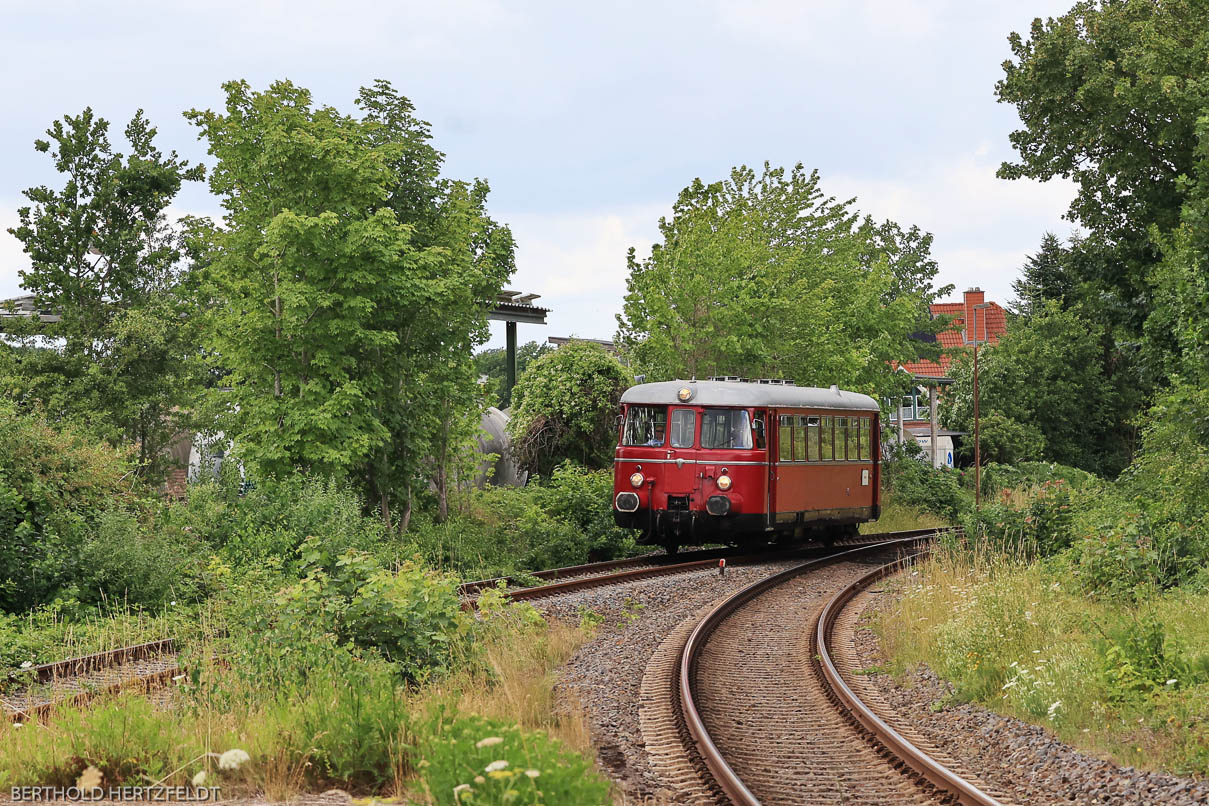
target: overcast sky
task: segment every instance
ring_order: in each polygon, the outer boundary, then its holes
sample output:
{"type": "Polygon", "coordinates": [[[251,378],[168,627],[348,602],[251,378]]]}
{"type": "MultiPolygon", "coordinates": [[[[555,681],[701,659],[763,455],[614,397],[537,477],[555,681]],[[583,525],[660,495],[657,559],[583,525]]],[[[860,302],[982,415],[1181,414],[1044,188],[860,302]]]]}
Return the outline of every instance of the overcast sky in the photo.
{"type": "MultiPolygon", "coordinates": [[[[205,162],[205,149],[180,114],[184,109],[222,106],[221,82],[242,77],[258,89],[282,77],[312,89],[317,100],[351,112],[357,88],[379,77],[389,79],[433,126],[435,145],[447,154],[446,175],[490,180],[492,216],[511,225],[518,242],[518,271],[509,287],[539,294],[552,311],[549,327],[520,326],[521,341],[553,335],[611,338],[624,291],[626,248],[649,252],[659,218],[691,179],[718,180],[735,164],[803,164],[820,171],[825,193],[856,198],[859,210],[933,232],[941,283],[983,287],[991,300],[1008,301],[1012,280],[1047,228],[1065,236],[1073,227],[1061,217],[1074,193],[1069,184],[998,181],[993,173],[1012,154],[1006,136],[1018,124],[1014,108],[996,104],[993,93],[1012,29],[1026,33],[1032,17],[1061,14],[1073,0],[1008,3],[974,0],[698,0],[694,2],[593,3],[468,0],[417,2],[218,0],[203,2],[0,0],[0,82],[7,112],[0,133],[0,298],[20,293],[18,271],[25,263],[19,242],[2,230],[14,225],[24,187],[59,183],[46,156],[33,152],[32,143],[56,117],[91,106],[119,131],[140,106],[160,131],[159,146],[205,162]]],[[[218,215],[218,203],[200,183],[182,192],[175,207],[182,212],[218,215]]],[[[502,343],[502,324],[493,323],[493,344],[502,343]]]]}

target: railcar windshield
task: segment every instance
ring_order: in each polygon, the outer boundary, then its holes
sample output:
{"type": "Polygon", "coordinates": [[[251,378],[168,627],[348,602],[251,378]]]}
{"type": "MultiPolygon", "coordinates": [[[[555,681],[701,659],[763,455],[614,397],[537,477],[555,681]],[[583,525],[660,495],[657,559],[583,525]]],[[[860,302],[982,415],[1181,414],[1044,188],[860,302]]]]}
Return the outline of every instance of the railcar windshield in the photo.
{"type": "Polygon", "coordinates": [[[753,445],[751,424],[748,411],[743,409],[706,409],[702,414],[701,435],[701,448],[706,449],[751,449],[753,445]]]}
{"type": "Polygon", "coordinates": [[[623,446],[662,446],[665,440],[667,421],[667,408],[662,406],[630,406],[627,411],[623,435],[623,446]]]}

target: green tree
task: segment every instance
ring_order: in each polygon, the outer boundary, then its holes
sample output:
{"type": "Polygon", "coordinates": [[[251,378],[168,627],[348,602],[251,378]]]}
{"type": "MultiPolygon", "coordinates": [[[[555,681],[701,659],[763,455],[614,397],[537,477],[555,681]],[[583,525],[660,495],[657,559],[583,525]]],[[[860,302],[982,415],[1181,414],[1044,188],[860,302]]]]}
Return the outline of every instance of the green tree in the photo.
{"type": "Polygon", "coordinates": [[[213,304],[211,329],[215,359],[228,373],[221,396],[228,412],[227,427],[241,454],[260,474],[287,474],[297,469],[358,480],[385,520],[405,528],[415,492],[433,478],[443,499],[448,466],[472,434],[469,425],[477,405],[471,351],[486,338],[485,299],[493,299],[513,269],[511,233],[485,216],[486,184],[439,180],[442,155],[430,145],[428,125],[414,117],[412,104],[382,80],[359,93],[360,119],[313,103],[309,91],[284,81],[255,93],[246,82],[228,82],[226,112],[189,111],[217,160],[210,188],[223,199],[225,228],[209,233],[206,275],[213,304]]]}
{"type": "Polygon", "coordinates": [[[1107,298],[1092,314],[1136,337],[1151,309],[1147,274],[1159,255],[1148,230],[1169,231],[1177,225],[1192,182],[1202,181],[1202,166],[1195,157],[1200,139],[1197,123],[1209,104],[1209,6],[1195,0],[1111,0],[1107,2],[1079,2],[1061,17],[1033,21],[1028,40],[1015,33],[1008,38],[1015,58],[1004,63],[1004,78],[995,86],[999,101],[1014,104],[1024,127],[1009,136],[1021,159],[1001,165],[1000,177],[1048,180],[1056,176],[1074,179],[1079,189],[1067,215],[1087,228],[1090,259],[1082,262],[1092,299],[1107,298]]]}
{"type": "Polygon", "coordinates": [[[928,254],[929,237],[916,230],[905,233],[895,225],[860,225],[851,204],[823,195],[817,173],[807,174],[800,164],[788,171],[766,165],[761,175],[746,167],[735,168],[727,180],[708,185],[696,180],[681,192],[670,218],[659,221],[663,239],[641,263],[630,249],[627,292],[617,340],[630,355],[635,371],[654,379],[718,375],[785,378],[816,385],[836,384],[871,391],[893,387],[902,379],[891,372],[889,362],[933,355],[934,346],[911,338],[911,333],[938,329],[926,314],[935,267],[928,254]]]}
{"type": "Polygon", "coordinates": [[[1027,257],[1021,277],[1013,281],[1012,287],[1017,296],[1014,307],[1019,314],[1027,317],[1043,309],[1047,301],[1056,301],[1062,308],[1067,308],[1075,302],[1074,282],[1067,261],[1068,254],[1054,233],[1046,232],[1036,253],[1027,257]]]}
{"type": "Polygon", "coordinates": [[[588,467],[600,468],[610,466],[617,435],[616,421],[622,392],[634,382],[629,370],[600,345],[586,342],[572,342],[534,360],[516,386],[514,410],[508,426],[519,463],[547,478],[559,463],[567,459],[588,467]]]}
{"type": "MultiPolygon", "coordinates": [[[[997,345],[979,348],[980,415],[993,429],[991,452],[997,457],[1034,458],[1038,444],[1037,435],[1042,436],[1047,459],[1099,473],[1116,473],[1128,460],[1128,454],[1118,438],[1113,437],[1117,401],[1111,383],[1105,378],[1099,360],[1102,347],[1101,336],[1073,311],[1062,311],[1053,301],[1032,317],[1013,324],[997,345]]],[[[951,373],[955,380],[942,401],[941,416],[948,427],[973,434],[973,353],[965,352],[953,362],[951,373]]]]}
{"type": "Polygon", "coordinates": [[[81,421],[111,442],[138,445],[140,472],[155,478],[167,468],[166,446],[187,425],[201,380],[197,330],[189,279],[181,269],[181,228],[167,221],[165,212],[184,182],[203,178],[201,166],[191,167],[173,152],[164,155],[154,144],[156,131],[139,110],[125,129],[129,155],[115,151],[109,137],[109,122],[88,110],[55,122],[47,132],[49,139],[35,141],[36,151],[49,154],[66,183],[60,191],[44,185],[24,191],[31,204],[18,209],[19,227],[8,230],[22,242],[31,266],[21,273],[23,286],[35,296],[37,308],[61,316],[60,322],[9,322],[7,327],[15,342],[2,349],[4,391],[27,406],[38,405],[54,417],[81,421]],[[40,336],[53,338],[50,347],[40,336]]]}

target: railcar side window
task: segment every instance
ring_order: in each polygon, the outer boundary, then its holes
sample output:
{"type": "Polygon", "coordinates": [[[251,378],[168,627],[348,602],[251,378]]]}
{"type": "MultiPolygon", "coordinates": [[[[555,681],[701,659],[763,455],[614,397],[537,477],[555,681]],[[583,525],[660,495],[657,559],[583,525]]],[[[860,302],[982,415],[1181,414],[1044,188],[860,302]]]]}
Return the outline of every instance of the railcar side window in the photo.
{"type": "Polygon", "coordinates": [[[701,445],[702,449],[752,449],[752,430],[747,409],[706,409],[702,414],[701,445]]]}
{"type": "Polygon", "coordinates": [[[846,459],[845,449],[845,445],[848,433],[848,417],[836,417],[835,452],[835,460],[842,461],[846,459]]]}
{"type": "Polygon", "coordinates": [[[820,418],[817,416],[810,416],[806,418],[807,442],[807,457],[809,461],[819,461],[820,457],[820,418]]]}
{"type": "Polygon", "coordinates": [[[627,446],[662,446],[665,440],[667,419],[667,408],[662,406],[630,406],[627,412],[624,433],[623,444],[627,446]]]}
{"type": "Polygon", "coordinates": [[[696,411],[685,409],[677,409],[672,412],[670,428],[670,446],[674,448],[691,448],[695,440],[696,411]]]}
{"type": "Polygon", "coordinates": [[[872,455],[871,418],[867,417],[863,417],[860,421],[860,458],[863,460],[870,460],[872,455]]]}
{"type": "Polygon", "coordinates": [[[788,415],[780,415],[779,420],[778,445],[778,458],[782,461],[788,461],[792,460],[792,435],[796,418],[788,415]]]}
{"type": "Polygon", "coordinates": [[[821,457],[822,461],[829,461],[833,460],[833,422],[834,418],[831,416],[823,416],[821,419],[821,457]]]}
{"type": "Polygon", "coordinates": [[[796,425],[794,432],[793,453],[793,457],[795,461],[806,461],[806,419],[803,415],[795,417],[796,425]]]}

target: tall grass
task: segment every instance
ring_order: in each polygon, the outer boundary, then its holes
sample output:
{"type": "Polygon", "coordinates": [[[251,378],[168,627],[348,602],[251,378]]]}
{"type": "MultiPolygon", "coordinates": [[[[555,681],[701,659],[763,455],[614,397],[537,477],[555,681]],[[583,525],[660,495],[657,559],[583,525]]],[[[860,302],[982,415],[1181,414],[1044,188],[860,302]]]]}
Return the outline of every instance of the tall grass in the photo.
{"type": "Polygon", "coordinates": [[[1209,593],[1176,592],[1137,606],[1087,598],[1076,589],[1060,561],[1031,562],[981,544],[965,545],[954,543],[938,546],[929,560],[898,578],[901,594],[895,605],[881,614],[876,629],[897,675],[923,663],[954,684],[957,700],[979,702],[999,712],[1044,726],[1066,741],[1089,752],[1110,755],[1121,763],[1197,775],[1209,775],[1209,656],[1209,593]]]}
{"type": "Polygon", "coordinates": [[[587,727],[578,708],[557,708],[553,691],[558,668],[587,637],[586,632],[562,625],[545,626],[530,616],[521,622],[504,614],[474,643],[461,646],[455,672],[421,685],[404,685],[389,664],[373,658],[332,655],[332,661],[308,663],[305,679],[287,685],[267,687],[234,671],[220,644],[197,646],[196,658],[207,658],[175,686],[170,708],[159,707],[137,692],[101,698],[87,706],[60,708],[46,723],[0,724],[0,786],[73,783],[88,765],[95,766],[105,774],[105,785],[188,784],[195,774],[206,770],[209,784],[221,785],[225,797],[262,793],[272,801],[334,785],[356,792],[423,798],[414,749],[428,741],[427,734],[460,715],[481,715],[531,731],[543,731],[577,752],[590,755],[587,727]],[[232,749],[243,749],[252,759],[238,770],[218,770],[218,755],[232,749]],[[434,722],[433,713],[447,714],[434,722]]]}
{"type": "Polygon", "coordinates": [[[860,533],[865,534],[947,526],[951,525],[936,515],[902,504],[896,500],[892,494],[888,494],[883,497],[883,508],[878,521],[867,522],[860,525],[860,533]]]}

